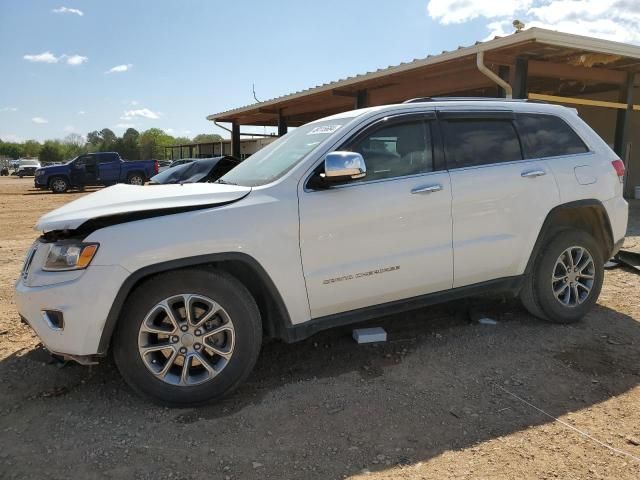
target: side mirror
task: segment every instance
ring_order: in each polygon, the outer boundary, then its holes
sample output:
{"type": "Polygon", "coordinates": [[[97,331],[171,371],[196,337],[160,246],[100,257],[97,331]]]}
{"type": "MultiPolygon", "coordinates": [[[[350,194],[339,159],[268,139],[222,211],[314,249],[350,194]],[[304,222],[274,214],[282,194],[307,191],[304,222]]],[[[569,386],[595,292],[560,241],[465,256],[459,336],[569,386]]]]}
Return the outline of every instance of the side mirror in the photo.
{"type": "Polygon", "coordinates": [[[331,183],[347,182],[365,177],[366,173],[366,165],[364,159],[361,154],[355,152],[343,151],[335,151],[326,155],[324,162],[324,176],[325,180],[331,183]]]}

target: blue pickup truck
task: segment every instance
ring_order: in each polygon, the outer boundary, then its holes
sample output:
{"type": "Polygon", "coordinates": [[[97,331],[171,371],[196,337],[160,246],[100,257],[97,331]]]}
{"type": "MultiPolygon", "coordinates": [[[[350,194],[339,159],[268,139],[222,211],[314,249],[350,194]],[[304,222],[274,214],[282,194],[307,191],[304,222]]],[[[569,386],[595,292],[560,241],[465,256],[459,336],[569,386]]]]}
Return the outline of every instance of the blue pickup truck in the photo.
{"type": "Polygon", "coordinates": [[[118,183],[127,183],[135,185],[142,185],[150,178],[158,173],[158,164],[157,160],[128,161],[122,160],[117,152],[100,152],[81,155],[67,163],[39,168],[35,173],[35,187],[41,189],[49,189],[55,193],[63,193],[72,188],[80,188],[93,185],[110,185],[118,183]]]}

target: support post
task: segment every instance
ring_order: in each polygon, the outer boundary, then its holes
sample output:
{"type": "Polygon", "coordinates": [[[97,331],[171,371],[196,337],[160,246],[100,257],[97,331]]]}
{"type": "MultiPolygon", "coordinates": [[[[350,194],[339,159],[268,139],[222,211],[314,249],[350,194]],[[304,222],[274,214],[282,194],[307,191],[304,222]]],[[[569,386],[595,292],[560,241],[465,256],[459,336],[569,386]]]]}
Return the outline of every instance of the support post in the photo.
{"type": "Polygon", "coordinates": [[[283,116],[281,110],[278,114],[278,136],[282,136],[286,134],[288,131],[287,119],[283,116]]]}
{"type": "Polygon", "coordinates": [[[513,98],[518,99],[526,99],[528,96],[528,60],[525,58],[517,58],[515,65],[515,72],[513,94],[513,98]]]}
{"type": "Polygon", "coordinates": [[[355,109],[358,109],[367,107],[368,99],[368,95],[366,90],[358,90],[357,93],[355,100],[355,109]]]}
{"type": "MultiPolygon", "coordinates": [[[[498,71],[498,76],[502,79],[507,82],[509,82],[510,70],[509,66],[505,65],[500,65],[498,71]]],[[[506,98],[506,92],[503,88],[499,86],[498,89],[498,97],[501,98],[506,98]]]]}
{"type": "Polygon", "coordinates": [[[189,158],[194,158],[193,155],[193,146],[191,145],[188,146],[189,150],[189,158]]]}
{"type": "Polygon", "coordinates": [[[231,155],[241,160],[240,145],[240,127],[236,121],[232,122],[231,143],[231,155]]]}
{"type": "Polygon", "coordinates": [[[629,72],[627,76],[627,81],[620,91],[619,101],[627,105],[627,109],[619,109],[617,113],[617,117],[615,133],[614,150],[624,162],[626,159],[626,155],[628,147],[628,140],[630,127],[631,115],[633,111],[633,96],[634,90],[635,72],[629,72]]]}

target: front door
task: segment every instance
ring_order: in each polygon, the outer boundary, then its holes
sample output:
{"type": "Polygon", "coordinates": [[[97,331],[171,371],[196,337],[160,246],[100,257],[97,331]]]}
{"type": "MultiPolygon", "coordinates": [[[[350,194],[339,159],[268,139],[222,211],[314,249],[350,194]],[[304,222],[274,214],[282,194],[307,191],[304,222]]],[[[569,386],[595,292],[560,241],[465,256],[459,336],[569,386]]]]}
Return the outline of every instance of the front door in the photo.
{"type": "Polygon", "coordinates": [[[522,274],[547,213],[558,203],[559,195],[553,174],[546,160],[537,159],[525,160],[522,145],[514,123],[514,115],[509,112],[490,112],[484,115],[476,112],[440,112],[447,165],[451,178],[453,202],[452,206],[454,266],[454,288],[522,274]]]}
{"type": "Polygon", "coordinates": [[[354,137],[338,150],[357,151],[364,156],[368,174],[362,179],[326,189],[313,189],[306,183],[299,189],[300,243],[302,260],[312,319],[320,317],[448,289],[452,287],[451,206],[451,187],[448,173],[439,167],[439,155],[435,155],[431,121],[422,117],[411,116],[381,121],[354,137]]]}

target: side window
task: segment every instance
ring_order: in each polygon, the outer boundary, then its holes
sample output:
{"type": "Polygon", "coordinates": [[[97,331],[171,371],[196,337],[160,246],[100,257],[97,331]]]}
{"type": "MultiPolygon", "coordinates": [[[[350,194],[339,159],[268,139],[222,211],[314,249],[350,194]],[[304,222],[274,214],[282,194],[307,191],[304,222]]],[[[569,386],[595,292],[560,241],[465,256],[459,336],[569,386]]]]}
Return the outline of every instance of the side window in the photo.
{"type": "Polygon", "coordinates": [[[107,163],[113,163],[116,159],[114,155],[99,155],[99,162],[100,164],[107,163]]]}
{"type": "Polygon", "coordinates": [[[421,119],[404,123],[397,123],[381,127],[371,131],[358,138],[355,142],[348,145],[345,149],[359,153],[363,156],[367,169],[367,175],[360,181],[368,181],[392,178],[430,172],[434,171],[433,154],[430,126],[421,119]]]}
{"type": "Polygon", "coordinates": [[[523,159],[520,142],[512,121],[508,120],[486,119],[449,119],[441,122],[444,138],[446,155],[448,168],[457,168],[483,165],[520,160],[523,159]]]}
{"type": "Polygon", "coordinates": [[[552,115],[536,114],[518,114],[516,120],[516,125],[523,141],[526,158],[540,158],[585,153],[589,151],[587,147],[581,139],[569,125],[565,121],[558,117],[552,115]]]}
{"type": "Polygon", "coordinates": [[[75,160],[74,165],[78,167],[85,166],[86,166],[87,162],[90,157],[88,156],[80,156],[75,160]]]}

